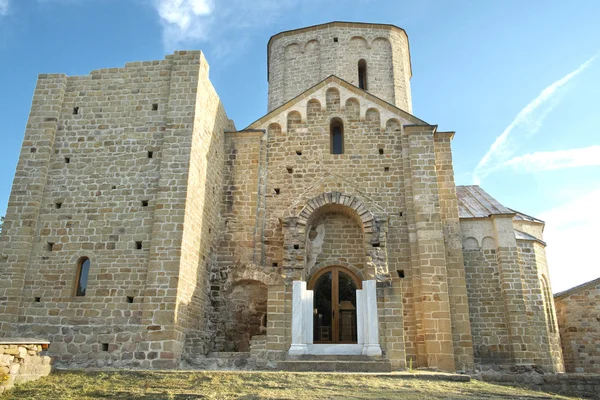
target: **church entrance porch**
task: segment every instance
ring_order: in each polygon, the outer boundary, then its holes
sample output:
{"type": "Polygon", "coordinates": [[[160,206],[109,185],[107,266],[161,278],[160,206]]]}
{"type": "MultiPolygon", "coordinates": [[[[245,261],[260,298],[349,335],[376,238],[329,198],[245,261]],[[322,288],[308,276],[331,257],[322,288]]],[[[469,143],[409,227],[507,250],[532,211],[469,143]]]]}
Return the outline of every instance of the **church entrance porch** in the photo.
{"type": "MultiPolygon", "coordinates": [[[[340,319],[334,323],[334,309],[340,310],[340,306],[332,307],[331,317],[327,320],[321,315],[321,325],[315,325],[315,320],[319,320],[319,316],[315,317],[315,290],[307,290],[307,283],[303,281],[293,281],[292,319],[292,343],[288,353],[291,356],[295,356],[311,354],[330,355],[352,355],[381,356],[382,352],[379,343],[378,318],[376,292],[376,284],[374,280],[360,282],[362,289],[355,290],[356,306],[356,342],[342,343],[339,339],[342,335],[340,319]],[[321,338],[324,336],[315,336],[315,328],[330,327],[333,332],[334,325],[338,340],[314,342],[315,337],[321,338]],[[325,325],[327,321],[331,321],[331,325],[325,325]]],[[[318,291],[326,293],[328,275],[332,280],[336,273],[339,286],[339,273],[343,272],[332,268],[331,271],[326,271],[316,276],[316,280],[319,286],[315,285],[318,291]],[[325,285],[322,289],[321,284],[325,285]]],[[[323,299],[318,301],[326,302],[325,295],[323,299]]],[[[352,330],[348,334],[352,337],[352,330]]]]}
{"type": "Polygon", "coordinates": [[[308,284],[308,288],[313,291],[313,343],[326,344],[358,344],[357,321],[357,298],[356,291],[363,288],[361,282],[356,275],[346,268],[335,266],[330,266],[320,271],[312,277],[308,284]]]}

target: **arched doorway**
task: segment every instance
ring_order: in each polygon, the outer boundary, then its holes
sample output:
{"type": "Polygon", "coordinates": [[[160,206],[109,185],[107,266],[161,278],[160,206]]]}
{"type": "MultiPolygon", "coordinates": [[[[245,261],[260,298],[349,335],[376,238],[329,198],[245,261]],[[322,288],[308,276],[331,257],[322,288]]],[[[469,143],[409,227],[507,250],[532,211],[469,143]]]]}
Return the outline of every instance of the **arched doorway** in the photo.
{"type": "Polygon", "coordinates": [[[358,343],[357,318],[357,299],[356,290],[362,289],[362,282],[353,272],[346,268],[339,266],[330,266],[321,270],[312,277],[308,284],[308,289],[313,291],[314,295],[313,306],[314,311],[313,318],[313,343],[358,343]]]}

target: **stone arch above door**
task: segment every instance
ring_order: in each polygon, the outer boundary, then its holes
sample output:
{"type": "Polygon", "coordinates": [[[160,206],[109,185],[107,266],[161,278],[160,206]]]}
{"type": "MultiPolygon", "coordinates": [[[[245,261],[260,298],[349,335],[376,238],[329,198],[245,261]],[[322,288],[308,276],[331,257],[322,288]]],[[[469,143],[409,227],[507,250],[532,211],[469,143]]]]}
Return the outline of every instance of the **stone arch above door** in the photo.
{"type": "Polygon", "coordinates": [[[387,254],[385,247],[387,232],[387,215],[383,212],[376,213],[358,196],[335,191],[323,193],[308,200],[296,215],[293,211],[281,220],[284,236],[284,251],[285,255],[283,268],[287,278],[304,280],[311,271],[307,270],[306,240],[312,221],[324,212],[334,212],[343,213],[353,218],[362,229],[364,237],[365,263],[364,279],[386,280],[389,276],[387,264],[387,254]]]}
{"type": "Polygon", "coordinates": [[[311,218],[314,218],[320,211],[330,205],[339,205],[340,209],[345,208],[353,211],[363,229],[365,236],[371,235],[371,242],[381,244],[381,228],[387,221],[387,216],[378,209],[379,213],[373,212],[369,206],[358,196],[335,191],[323,193],[307,201],[297,216],[297,224],[305,227],[310,224],[311,218]]]}

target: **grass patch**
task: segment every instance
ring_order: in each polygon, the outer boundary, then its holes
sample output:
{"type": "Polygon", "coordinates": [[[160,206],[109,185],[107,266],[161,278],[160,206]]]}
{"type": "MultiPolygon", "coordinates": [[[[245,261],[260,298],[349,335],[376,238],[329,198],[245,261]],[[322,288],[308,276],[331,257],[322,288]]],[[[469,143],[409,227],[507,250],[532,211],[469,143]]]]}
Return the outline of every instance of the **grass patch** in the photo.
{"type": "Polygon", "coordinates": [[[37,381],[18,386],[0,396],[2,400],[16,399],[57,400],[81,399],[158,400],[167,399],[180,400],[213,399],[393,399],[524,399],[568,398],[517,388],[490,384],[477,381],[466,382],[450,382],[368,375],[311,373],[261,372],[233,372],[113,371],[59,371],[37,381]]]}

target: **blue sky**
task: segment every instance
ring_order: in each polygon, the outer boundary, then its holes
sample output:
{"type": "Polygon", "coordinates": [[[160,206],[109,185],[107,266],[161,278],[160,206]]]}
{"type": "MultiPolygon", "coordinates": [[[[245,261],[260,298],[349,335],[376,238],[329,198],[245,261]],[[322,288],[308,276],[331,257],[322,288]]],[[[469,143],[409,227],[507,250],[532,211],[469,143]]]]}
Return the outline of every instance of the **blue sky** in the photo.
{"type": "Polygon", "coordinates": [[[265,114],[267,105],[266,44],[270,36],[280,31],[337,20],[394,24],[405,29],[409,36],[413,70],[412,87],[414,115],[444,130],[456,131],[453,147],[457,185],[478,183],[504,205],[546,220],[545,238],[554,292],[600,277],[600,258],[594,253],[600,220],[600,140],[598,130],[600,123],[600,2],[596,0],[463,1],[327,0],[0,0],[0,104],[2,151],[0,162],[0,215],[5,211],[38,73],[88,74],[93,69],[122,66],[129,61],[161,59],[176,49],[203,49],[211,66],[211,79],[232,119],[240,129],[265,114]]]}

